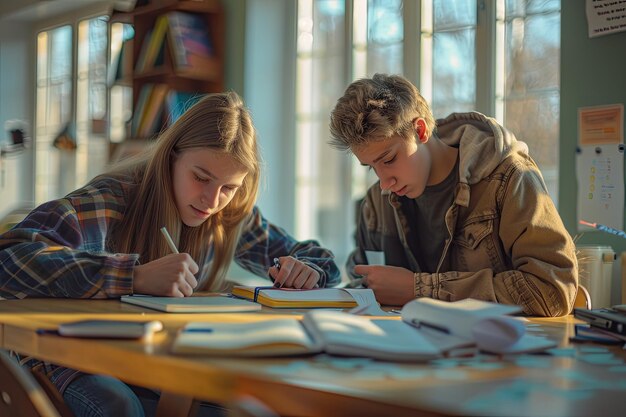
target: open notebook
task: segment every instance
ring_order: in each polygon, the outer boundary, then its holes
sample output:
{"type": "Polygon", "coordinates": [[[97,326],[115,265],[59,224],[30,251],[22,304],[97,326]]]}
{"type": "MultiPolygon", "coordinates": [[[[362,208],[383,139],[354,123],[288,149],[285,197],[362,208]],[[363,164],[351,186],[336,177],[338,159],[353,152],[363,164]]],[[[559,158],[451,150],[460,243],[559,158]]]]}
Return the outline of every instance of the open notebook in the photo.
{"type": "Polygon", "coordinates": [[[455,350],[473,347],[489,352],[504,353],[535,352],[555,347],[556,343],[548,339],[525,334],[524,322],[504,315],[519,310],[519,308],[474,300],[468,300],[452,303],[423,298],[408,303],[403,309],[401,318],[372,318],[331,310],[312,310],[304,314],[303,319],[279,319],[250,323],[231,323],[203,322],[189,323],[179,333],[172,347],[173,353],[225,356],[252,356],[256,357],[296,355],[325,352],[331,354],[367,357],[392,361],[419,361],[432,359],[455,350]]]}

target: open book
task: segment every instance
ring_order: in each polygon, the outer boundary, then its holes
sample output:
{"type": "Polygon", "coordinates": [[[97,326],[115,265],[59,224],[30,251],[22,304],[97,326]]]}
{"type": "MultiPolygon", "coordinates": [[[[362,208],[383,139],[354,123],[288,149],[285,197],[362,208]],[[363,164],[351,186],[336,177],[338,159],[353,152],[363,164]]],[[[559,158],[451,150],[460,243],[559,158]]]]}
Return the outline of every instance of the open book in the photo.
{"type": "Polygon", "coordinates": [[[466,300],[450,303],[424,298],[410,302],[403,308],[401,320],[389,318],[374,319],[339,311],[323,310],[312,310],[304,314],[303,319],[279,319],[248,323],[195,322],[187,324],[179,333],[172,347],[174,353],[228,356],[283,356],[325,352],[331,354],[366,357],[392,361],[422,361],[438,357],[459,348],[476,347],[487,352],[508,353],[534,352],[557,346],[554,342],[544,338],[526,335],[523,321],[503,315],[520,310],[514,307],[473,300],[466,300]]]}
{"type": "Polygon", "coordinates": [[[418,331],[413,330],[400,320],[385,319],[371,320],[365,317],[332,310],[312,310],[305,314],[302,321],[295,319],[278,319],[247,323],[189,323],[179,333],[172,347],[173,353],[194,354],[204,354],[222,356],[251,356],[255,357],[300,355],[325,352],[331,354],[368,357],[391,361],[426,360],[440,356],[440,351],[418,331]]]}
{"type": "Polygon", "coordinates": [[[350,308],[367,304],[370,305],[378,305],[372,290],[368,289],[326,288],[307,289],[309,290],[286,288],[276,288],[272,286],[265,287],[245,286],[234,286],[232,290],[232,295],[238,297],[254,301],[265,306],[276,308],[350,308]]]}

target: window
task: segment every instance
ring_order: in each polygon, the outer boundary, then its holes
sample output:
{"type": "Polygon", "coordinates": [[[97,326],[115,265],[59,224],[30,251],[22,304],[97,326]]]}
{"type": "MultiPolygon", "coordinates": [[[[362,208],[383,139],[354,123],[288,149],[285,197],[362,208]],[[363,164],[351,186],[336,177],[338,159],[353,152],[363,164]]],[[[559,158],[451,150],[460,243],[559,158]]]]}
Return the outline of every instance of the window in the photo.
{"type": "Polygon", "coordinates": [[[128,135],[127,129],[129,121],[132,117],[132,80],[130,79],[132,68],[132,60],[129,42],[134,36],[134,31],[131,24],[119,22],[111,23],[110,48],[111,61],[110,59],[108,82],[110,86],[110,138],[111,142],[116,143],[122,142],[128,135]]]}
{"type": "Polygon", "coordinates": [[[334,250],[339,264],[343,264],[353,245],[353,240],[344,238],[353,234],[356,204],[376,178],[354,159],[328,147],[328,118],[336,100],[351,81],[380,72],[403,74],[414,82],[431,105],[436,118],[445,116],[454,111],[478,111],[495,118],[529,145],[531,154],[541,169],[553,200],[557,203],[558,185],[559,67],[560,29],[560,0],[426,0],[422,1],[380,0],[299,0],[297,35],[297,147],[296,235],[300,238],[315,237],[334,250]]]}
{"type": "Polygon", "coordinates": [[[298,5],[297,53],[296,129],[297,133],[296,144],[296,235],[301,238],[323,237],[323,244],[334,249],[336,256],[345,258],[347,254],[342,253],[343,248],[348,248],[352,245],[345,219],[352,219],[353,203],[345,196],[350,194],[350,155],[343,155],[326,145],[329,112],[338,92],[345,88],[348,49],[344,37],[346,26],[346,9],[343,1],[323,0],[300,0],[298,5]]]}
{"type": "Polygon", "coordinates": [[[532,156],[540,168],[551,196],[555,203],[558,203],[559,129],[560,105],[560,0],[537,1],[507,0],[505,10],[499,10],[499,25],[505,26],[498,51],[502,56],[504,63],[500,73],[502,80],[502,110],[498,118],[522,140],[528,144],[532,156]]]}
{"type": "Polygon", "coordinates": [[[106,81],[108,37],[107,16],[99,16],[78,21],[76,25],[65,25],[40,32],[37,38],[37,71],[35,147],[35,199],[37,203],[60,197],[80,186],[102,171],[108,159],[109,149],[107,118],[107,85],[106,81]]]}
{"type": "Polygon", "coordinates": [[[103,17],[81,20],[78,25],[78,37],[76,103],[76,139],[77,143],[75,181],[71,186],[72,190],[83,185],[89,180],[103,171],[108,160],[109,146],[107,134],[107,59],[108,37],[107,18],[103,17]]]}
{"type": "Polygon", "coordinates": [[[62,164],[67,168],[68,158],[60,150],[53,148],[52,144],[55,137],[72,120],[72,77],[73,73],[72,38],[72,27],[68,25],[39,33],[37,40],[37,76],[36,99],[35,154],[35,199],[38,204],[57,196],[61,193],[61,184],[68,182],[65,169],[60,169],[62,164]]]}

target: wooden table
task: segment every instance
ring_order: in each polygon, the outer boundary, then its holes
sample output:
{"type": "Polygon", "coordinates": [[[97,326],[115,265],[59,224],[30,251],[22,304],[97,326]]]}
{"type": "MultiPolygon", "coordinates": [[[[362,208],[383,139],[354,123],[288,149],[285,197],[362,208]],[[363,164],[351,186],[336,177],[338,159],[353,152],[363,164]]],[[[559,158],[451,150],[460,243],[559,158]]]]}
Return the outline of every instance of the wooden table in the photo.
{"type": "Polygon", "coordinates": [[[573,333],[574,318],[530,319],[529,330],[547,335],[570,349],[559,351],[560,355],[525,355],[508,357],[486,356],[461,361],[445,360],[419,364],[404,364],[332,358],[319,356],[284,359],[224,359],[171,355],[169,349],[176,331],[187,321],[213,321],[236,322],[299,316],[299,312],[267,310],[258,313],[204,314],[166,314],[109,300],[26,299],[0,301],[0,347],[87,372],[112,375],[127,382],[160,390],[177,398],[189,397],[227,404],[245,393],[257,398],[281,415],[302,416],[358,416],[481,415],[514,416],[599,416],[626,415],[626,352],[619,346],[606,347],[607,351],[592,352],[601,345],[569,345],[568,340],[573,333]],[[64,338],[52,335],[38,335],[35,330],[41,328],[54,328],[58,323],[91,318],[132,320],[155,319],[164,322],[165,330],[146,342],[64,338]],[[605,365],[608,355],[613,359],[613,365],[605,365]]]}

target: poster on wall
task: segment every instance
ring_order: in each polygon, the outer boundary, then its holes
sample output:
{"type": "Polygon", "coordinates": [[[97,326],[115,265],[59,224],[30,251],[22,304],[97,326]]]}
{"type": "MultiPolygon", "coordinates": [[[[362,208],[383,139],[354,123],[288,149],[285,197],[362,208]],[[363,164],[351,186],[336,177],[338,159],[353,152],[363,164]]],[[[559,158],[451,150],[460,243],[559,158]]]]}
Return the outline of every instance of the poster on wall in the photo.
{"type": "MultiPolygon", "coordinates": [[[[617,229],[623,229],[624,203],[624,170],[623,105],[616,105],[579,108],[578,115],[579,144],[577,151],[578,209],[578,219],[601,224],[617,229]]],[[[590,227],[578,224],[578,231],[588,231],[590,227]]]]}
{"type": "Polygon", "coordinates": [[[586,12],[588,24],[588,33],[590,38],[609,34],[617,32],[626,31],[626,0],[586,0],[586,12]]]}

